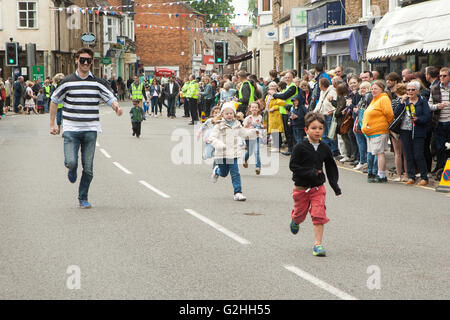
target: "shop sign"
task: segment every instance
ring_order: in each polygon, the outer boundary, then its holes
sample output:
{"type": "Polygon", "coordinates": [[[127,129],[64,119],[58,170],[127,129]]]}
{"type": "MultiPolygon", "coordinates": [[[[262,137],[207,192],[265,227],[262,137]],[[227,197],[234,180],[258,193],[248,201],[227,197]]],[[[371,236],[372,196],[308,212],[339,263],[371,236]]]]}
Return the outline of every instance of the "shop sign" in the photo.
{"type": "Polygon", "coordinates": [[[110,57],[104,57],[103,59],[102,57],[101,63],[104,65],[108,65],[112,63],[112,61],[110,57]]]}

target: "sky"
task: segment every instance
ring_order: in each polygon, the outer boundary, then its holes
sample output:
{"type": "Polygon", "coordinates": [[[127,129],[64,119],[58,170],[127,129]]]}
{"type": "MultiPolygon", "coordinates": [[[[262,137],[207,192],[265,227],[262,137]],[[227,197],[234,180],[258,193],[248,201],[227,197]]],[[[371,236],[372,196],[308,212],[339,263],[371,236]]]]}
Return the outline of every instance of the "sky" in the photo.
{"type": "Polygon", "coordinates": [[[241,16],[236,16],[236,18],[232,20],[232,24],[233,23],[237,25],[250,25],[249,21],[248,16],[243,16],[243,13],[247,13],[248,7],[248,0],[233,0],[232,3],[235,8],[235,13],[237,14],[241,14],[241,16]]]}

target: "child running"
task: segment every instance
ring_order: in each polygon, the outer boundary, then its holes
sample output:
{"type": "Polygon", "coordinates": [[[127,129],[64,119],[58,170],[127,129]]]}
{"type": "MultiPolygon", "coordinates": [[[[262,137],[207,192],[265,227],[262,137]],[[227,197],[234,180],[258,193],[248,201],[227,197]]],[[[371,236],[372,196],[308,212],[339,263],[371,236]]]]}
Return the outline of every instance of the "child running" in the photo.
{"type": "Polygon", "coordinates": [[[141,125],[145,114],[143,110],[140,106],[140,104],[141,100],[133,100],[133,106],[130,111],[132,127],[132,131],[133,131],[132,135],[137,137],[138,138],[140,137],[141,133],[141,125]]]}
{"type": "Polygon", "coordinates": [[[241,149],[238,145],[238,137],[242,137],[244,139],[256,131],[253,129],[247,129],[243,128],[240,122],[236,118],[236,110],[233,103],[227,102],[223,104],[221,111],[221,115],[223,118],[213,129],[209,138],[215,150],[215,154],[214,156],[216,165],[214,166],[211,178],[214,183],[217,182],[218,176],[225,177],[230,173],[233,187],[234,189],[234,201],[245,201],[246,197],[242,193],[241,179],[238,166],[238,158],[240,157],[241,149]]]}
{"type": "MultiPolygon", "coordinates": [[[[204,161],[205,160],[213,157],[214,155],[214,148],[211,144],[211,142],[209,138],[215,124],[216,124],[221,120],[220,113],[221,109],[217,106],[212,108],[210,118],[207,119],[205,123],[203,123],[201,128],[197,136],[197,140],[199,140],[201,135],[202,136],[205,146],[202,157],[204,161]]],[[[213,167],[215,166],[214,164],[213,167]]]]}
{"type": "Polygon", "coordinates": [[[326,254],[322,244],[324,225],[330,221],[326,215],[325,202],[326,190],[324,184],[325,180],[325,176],[323,172],[323,164],[325,163],[326,172],[330,185],[337,196],[342,193],[338,184],[339,173],[331,151],[328,145],[321,140],[324,129],[325,119],[323,115],[318,113],[310,112],[305,117],[305,130],[307,137],[302,141],[294,146],[290,162],[290,169],[293,173],[293,180],[295,184],[293,191],[294,208],[291,213],[292,220],[290,224],[290,229],[293,234],[297,234],[299,230],[299,226],[305,219],[309,210],[312,218],[315,241],[313,252],[313,256],[325,256],[326,254]]]}
{"type": "Polygon", "coordinates": [[[248,140],[245,140],[247,149],[245,154],[243,166],[244,168],[248,168],[248,160],[251,154],[255,153],[256,163],[256,167],[255,171],[258,176],[261,170],[260,151],[260,137],[262,137],[263,122],[260,112],[259,104],[256,102],[252,102],[249,107],[249,115],[245,119],[243,123],[244,128],[253,129],[257,130],[255,135],[250,136],[248,140]]]}

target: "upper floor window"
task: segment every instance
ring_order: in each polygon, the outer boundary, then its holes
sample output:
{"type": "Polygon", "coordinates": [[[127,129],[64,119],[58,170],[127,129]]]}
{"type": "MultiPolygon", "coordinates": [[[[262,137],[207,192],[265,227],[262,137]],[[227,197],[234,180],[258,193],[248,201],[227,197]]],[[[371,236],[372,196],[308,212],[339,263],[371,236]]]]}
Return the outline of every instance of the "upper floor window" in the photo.
{"type": "Polygon", "coordinates": [[[90,13],[88,17],[89,23],[89,32],[96,34],[94,33],[96,33],[95,22],[95,16],[92,12],[91,15],[90,13]]]}
{"type": "Polygon", "coordinates": [[[262,11],[270,11],[272,10],[271,6],[271,2],[273,1],[269,0],[261,0],[262,3],[261,4],[262,11]]]}
{"type": "Polygon", "coordinates": [[[108,18],[107,21],[107,33],[108,41],[111,42],[113,41],[113,22],[111,18],[108,18]]]}
{"type": "Polygon", "coordinates": [[[373,16],[371,8],[371,0],[362,0],[362,17],[364,18],[368,17],[372,17],[373,16]]]}
{"type": "Polygon", "coordinates": [[[37,17],[38,13],[37,6],[37,2],[35,1],[18,1],[17,3],[18,23],[18,28],[26,28],[33,29],[38,28],[38,19],[37,17]]]}

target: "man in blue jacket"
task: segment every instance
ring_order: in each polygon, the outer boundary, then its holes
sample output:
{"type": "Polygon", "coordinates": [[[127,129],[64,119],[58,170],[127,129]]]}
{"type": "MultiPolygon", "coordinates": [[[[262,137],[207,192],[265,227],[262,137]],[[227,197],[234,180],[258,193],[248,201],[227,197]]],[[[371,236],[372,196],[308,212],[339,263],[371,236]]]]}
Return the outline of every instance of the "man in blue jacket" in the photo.
{"type": "Polygon", "coordinates": [[[316,76],[315,80],[316,82],[313,89],[312,94],[312,100],[310,109],[312,110],[315,108],[316,104],[319,100],[320,95],[319,80],[322,78],[327,78],[330,84],[332,83],[330,76],[325,72],[324,73],[324,68],[322,64],[317,64],[315,67],[315,72],[316,76]]]}

